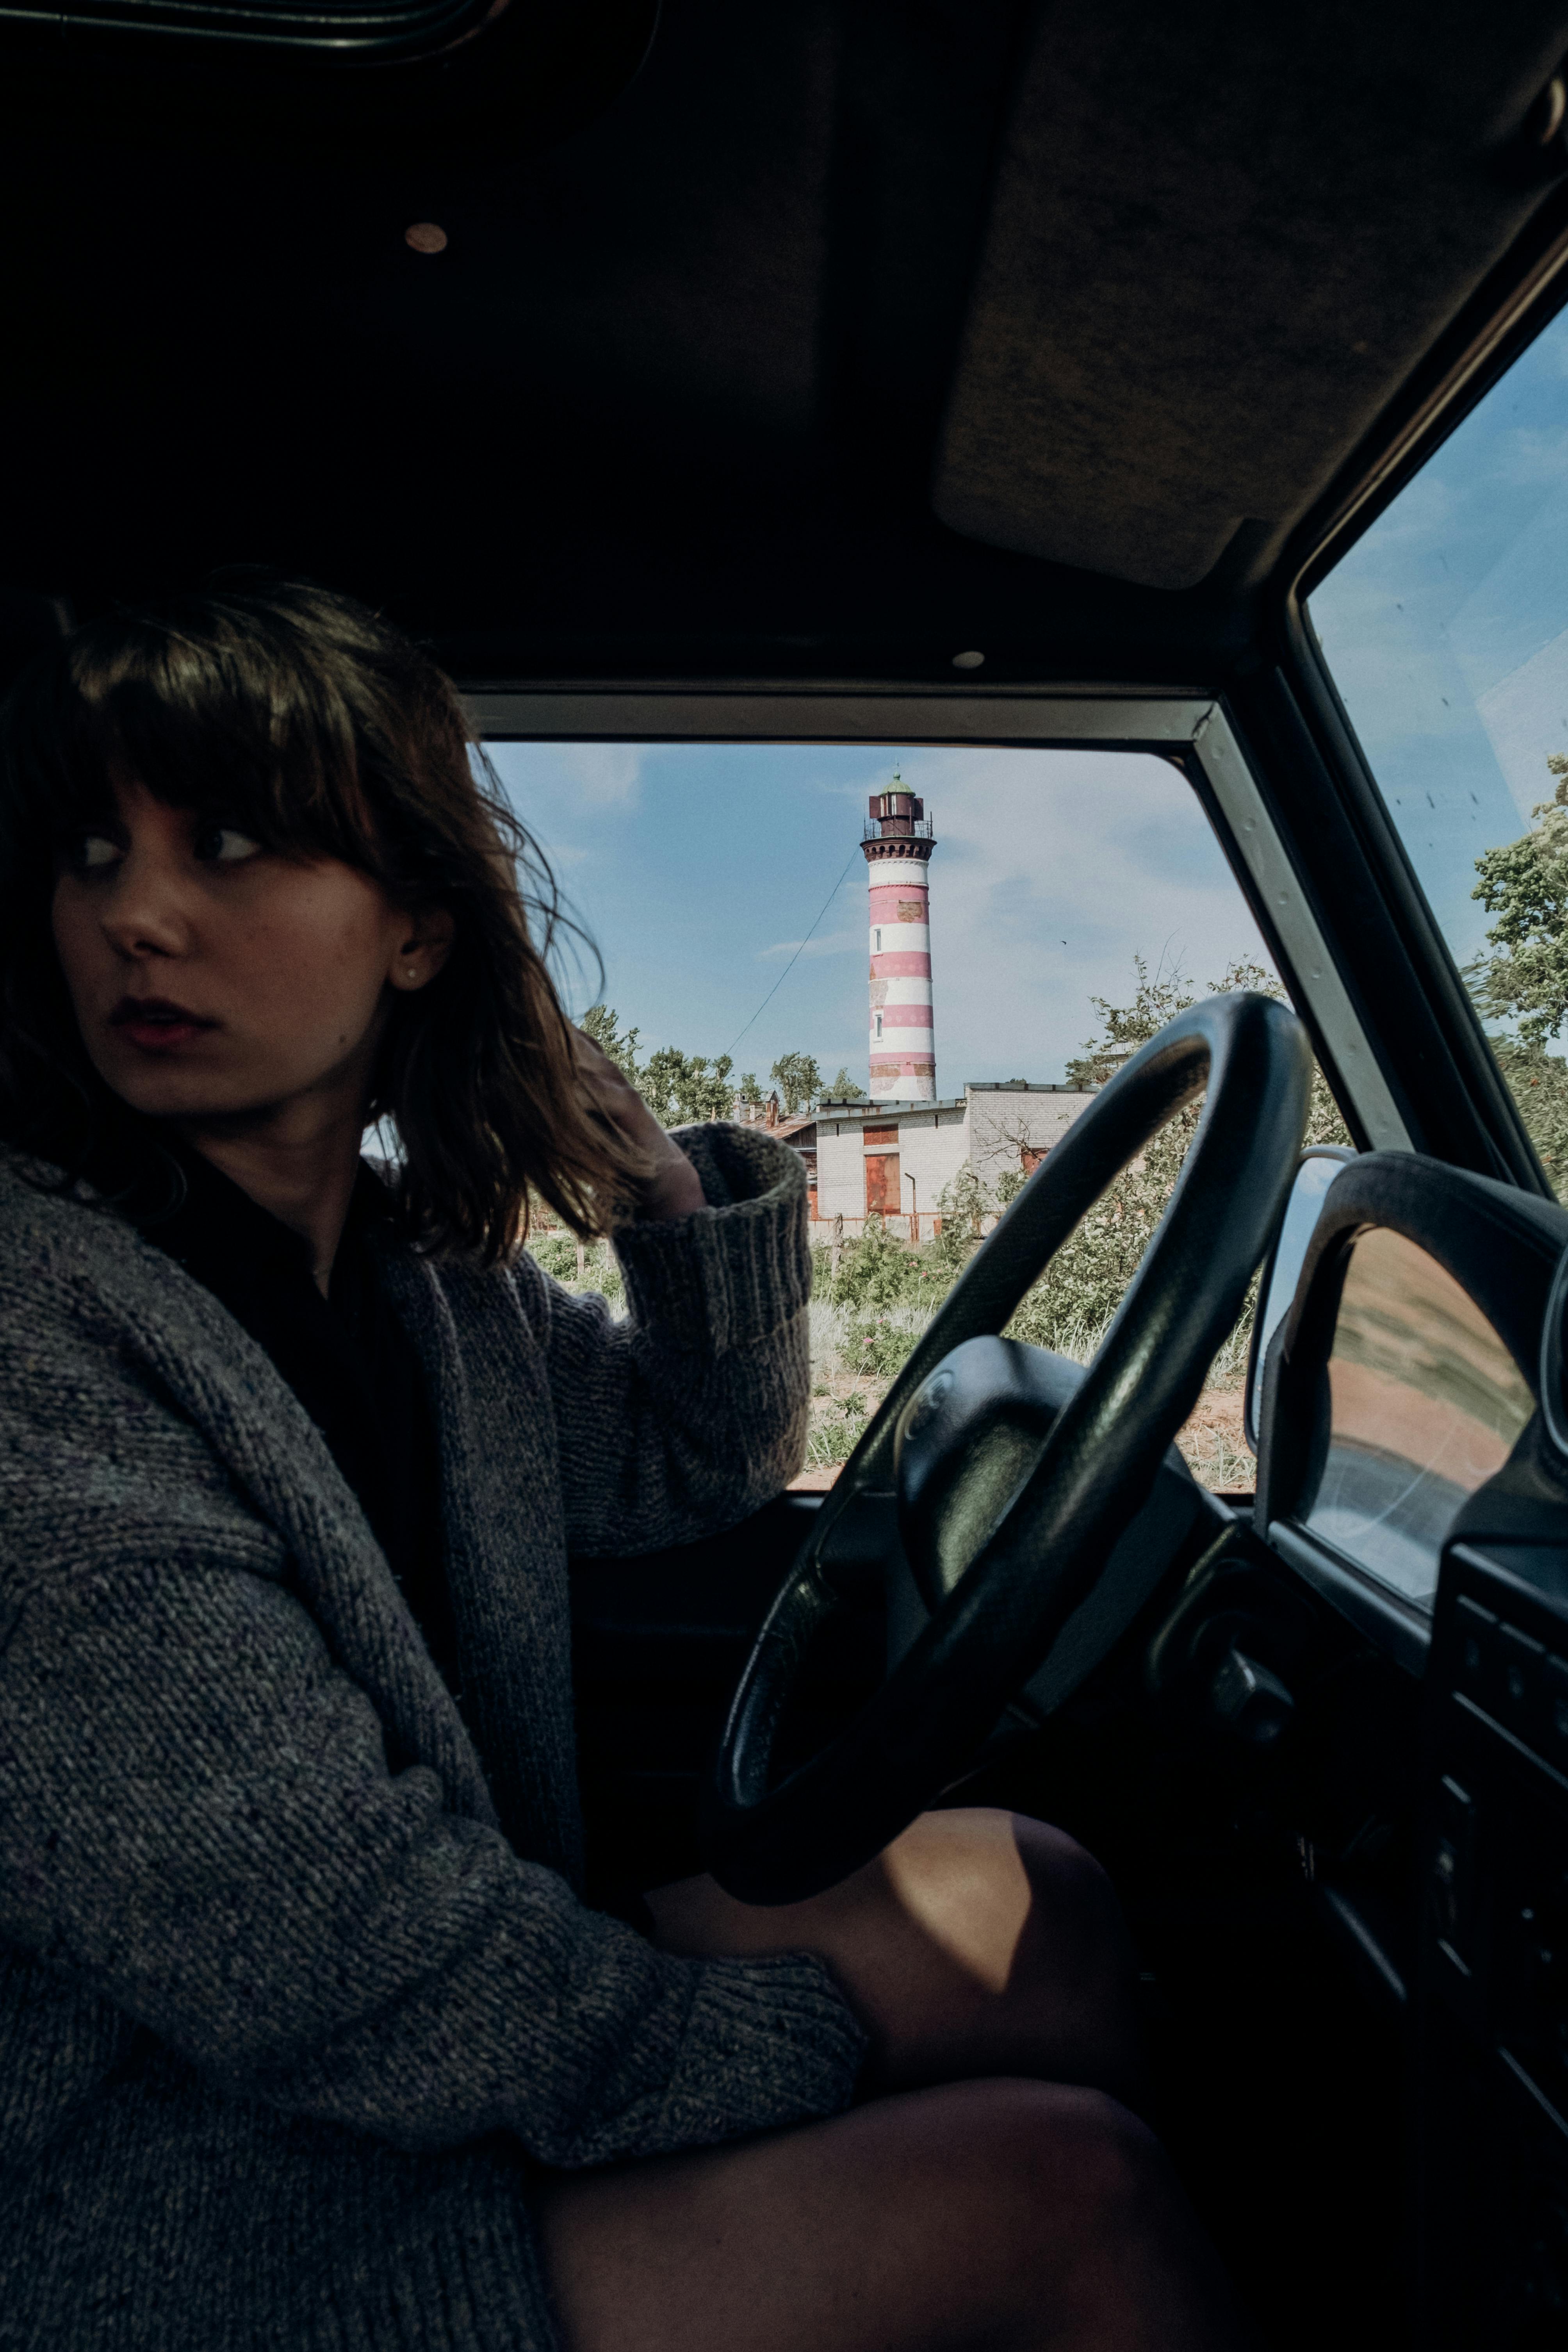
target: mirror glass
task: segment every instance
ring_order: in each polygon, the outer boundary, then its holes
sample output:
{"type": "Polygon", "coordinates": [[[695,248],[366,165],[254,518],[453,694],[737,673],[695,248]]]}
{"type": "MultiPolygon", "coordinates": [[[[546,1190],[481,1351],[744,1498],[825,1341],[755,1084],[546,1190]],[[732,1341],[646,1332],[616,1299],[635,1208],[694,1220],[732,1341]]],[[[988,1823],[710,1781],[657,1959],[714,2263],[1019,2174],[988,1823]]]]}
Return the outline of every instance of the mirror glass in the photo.
{"type": "Polygon", "coordinates": [[[1356,1155],[1342,1147],[1321,1147],[1302,1156],[1284,1214],[1260,1309],[1251,1355],[1251,1370],[1247,1400],[1247,1434],[1256,1452],[1256,1434],[1260,1420],[1262,1378],[1268,1347],[1290,1305],[1323,1200],[1340,1168],[1356,1155]]]}
{"type": "Polygon", "coordinates": [[[1502,1466],[1535,1407],[1531,1391],[1501,1339],[1461,1286],[1417,1245],[1392,1231],[1373,1228],[1353,1243],[1344,1280],[1329,1366],[1331,1423],[1326,1461],[1305,1525],[1355,1564],[1410,1599],[1428,1606],[1436,1589],[1442,1540],[1461,1502],[1502,1466]]]}

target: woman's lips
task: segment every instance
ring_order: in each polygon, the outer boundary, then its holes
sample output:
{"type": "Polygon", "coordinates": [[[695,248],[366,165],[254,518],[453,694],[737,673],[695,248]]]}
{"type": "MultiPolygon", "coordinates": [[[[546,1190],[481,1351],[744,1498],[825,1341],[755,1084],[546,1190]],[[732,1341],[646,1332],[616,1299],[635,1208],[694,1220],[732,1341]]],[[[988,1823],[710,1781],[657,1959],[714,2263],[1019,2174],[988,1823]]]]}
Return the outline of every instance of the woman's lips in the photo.
{"type": "Polygon", "coordinates": [[[170,1001],[160,998],[137,999],[123,996],[110,1016],[110,1025],[142,1050],[169,1053],[218,1025],[170,1001]]]}

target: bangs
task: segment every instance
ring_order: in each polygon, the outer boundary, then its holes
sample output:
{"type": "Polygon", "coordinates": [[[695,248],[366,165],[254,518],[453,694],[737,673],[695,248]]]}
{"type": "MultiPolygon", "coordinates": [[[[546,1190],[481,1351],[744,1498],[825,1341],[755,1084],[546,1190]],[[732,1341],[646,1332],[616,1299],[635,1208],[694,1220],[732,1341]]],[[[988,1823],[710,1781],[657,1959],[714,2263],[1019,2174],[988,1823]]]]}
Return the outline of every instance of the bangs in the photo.
{"type": "Polygon", "coordinates": [[[250,572],[224,574],[206,592],[91,622],[34,660],[0,709],[0,1148],[24,1150],[68,1187],[82,1181],[132,1218],[167,1213],[179,1171],[162,1147],[160,1122],[134,1112],[97,1073],[78,1025],[50,927],[62,837],[111,816],[116,781],[133,779],[162,803],[236,826],[281,856],[334,857],[369,875],[398,908],[444,907],[454,920],[453,949],[434,986],[392,1003],[363,1108],[366,1125],[387,1118],[396,1139],[397,1195],[407,1235],[420,1249],[499,1264],[527,1233],[531,1200],[542,1202],[580,1234],[608,1233],[634,1208],[648,1168],[642,1150],[607,1127],[584,1091],[576,1042],[547,961],[563,935],[581,936],[559,907],[552,877],[485,762],[457,689],[418,645],[366,607],[313,585],[250,572]]]}
{"type": "Polygon", "coordinates": [[[177,608],[156,617],[132,616],[80,627],[65,649],[16,780],[55,849],[63,837],[113,814],[115,774],[129,775],[164,804],[222,817],[276,852],[331,856],[378,875],[383,860],[362,774],[354,719],[341,689],[311,656],[310,635],[274,613],[269,628],[258,630],[255,614],[209,598],[186,627],[177,608]]]}

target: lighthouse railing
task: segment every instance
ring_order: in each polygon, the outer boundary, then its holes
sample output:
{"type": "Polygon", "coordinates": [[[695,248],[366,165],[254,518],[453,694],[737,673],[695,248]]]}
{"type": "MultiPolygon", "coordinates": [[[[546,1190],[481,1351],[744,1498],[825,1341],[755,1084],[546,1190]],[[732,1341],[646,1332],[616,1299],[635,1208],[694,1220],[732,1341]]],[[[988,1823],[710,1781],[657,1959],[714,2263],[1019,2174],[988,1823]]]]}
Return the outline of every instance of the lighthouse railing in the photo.
{"type": "Polygon", "coordinates": [[[862,841],[914,839],[935,841],[933,820],[892,817],[879,820],[863,820],[862,841]]]}

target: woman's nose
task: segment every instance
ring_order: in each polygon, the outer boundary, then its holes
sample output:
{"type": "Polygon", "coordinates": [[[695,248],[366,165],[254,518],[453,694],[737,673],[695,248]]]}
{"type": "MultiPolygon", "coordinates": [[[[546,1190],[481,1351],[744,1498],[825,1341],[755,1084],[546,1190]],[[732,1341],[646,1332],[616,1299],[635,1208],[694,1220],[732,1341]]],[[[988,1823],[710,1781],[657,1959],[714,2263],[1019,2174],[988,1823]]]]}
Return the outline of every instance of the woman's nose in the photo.
{"type": "Polygon", "coordinates": [[[104,935],[119,952],[128,957],[178,955],[189,950],[191,926],[177,880],[160,859],[139,856],[133,850],[122,862],[103,912],[104,935]]]}

